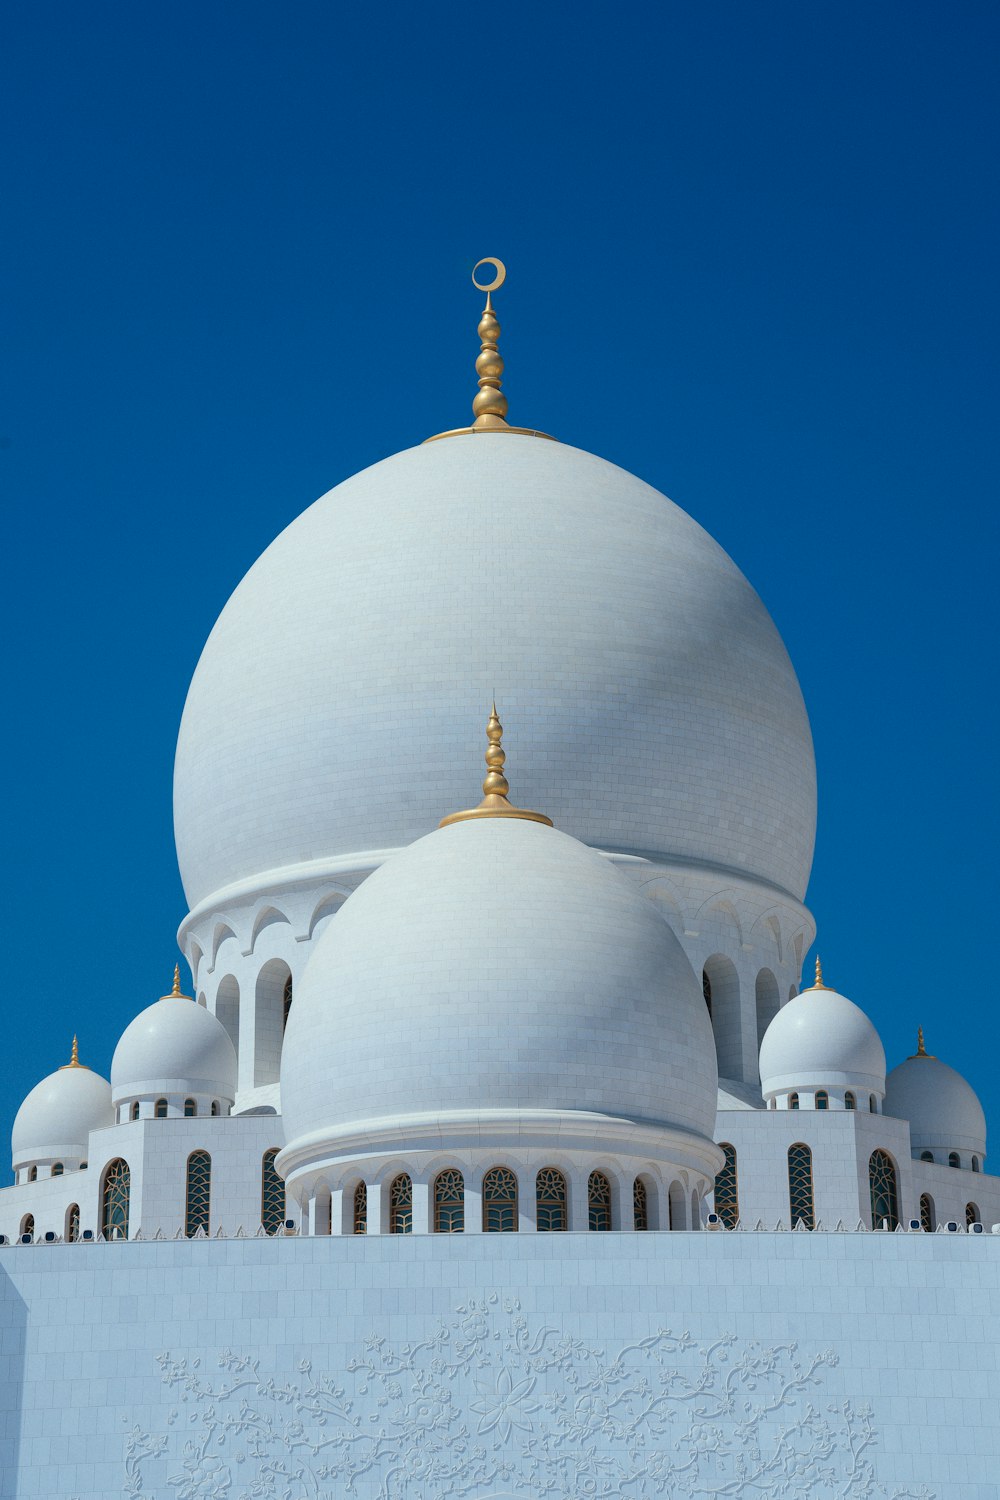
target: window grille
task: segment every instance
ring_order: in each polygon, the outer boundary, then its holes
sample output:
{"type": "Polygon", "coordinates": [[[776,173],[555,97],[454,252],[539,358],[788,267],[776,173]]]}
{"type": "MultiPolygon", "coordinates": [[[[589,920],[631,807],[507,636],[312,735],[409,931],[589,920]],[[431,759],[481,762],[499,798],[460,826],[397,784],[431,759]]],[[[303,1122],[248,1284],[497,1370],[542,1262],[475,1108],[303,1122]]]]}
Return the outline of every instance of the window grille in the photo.
{"type": "Polygon", "coordinates": [[[567,1230],[567,1194],[566,1181],[561,1171],[553,1167],[539,1170],[536,1179],[536,1210],[537,1220],[536,1227],[539,1232],[562,1231],[567,1230]]]}
{"type": "Polygon", "coordinates": [[[966,1223],[968,1229],[974,1224],[981,1221],[981,1215],[978,1207],[973,1201],[966,1204],[966,1223]]]}
{"type": "Polygon", "coordinates": [[[79,1240],[80,1230],[80,1209],[78,1204],[74,1203],[68,1208],[66,1219],[66,1230],[65,1237],[68,1242],[75,1242],[79,1240]]]}
{"type": "Polygon", "coordinates": [[[612,1229],[611,1188],[609,1180],[602,1172],[594,1170],[590,1175],[588,1182],[588,1209],[589,1229],[593,1231],[604,1231],[612,1229]]]}
{"type": "Polygon", "coordinates": [[[273,1236],[279,1233],[284,1226],[286,1203],[284,1183],[276,1170],[275,1161],[279,1148],[269,1148],[262,1157],[261,1222],[266,1234],[273,1236]]]}
{"type": "Polygon", "coordinates": [[[197,1150],[189,1156],[187,1163],[186,1188],[185,1233],[188,1238],[193,1237],[200,1228],[208,1236],[210,1225],[211,1162],[210,1154],[203,1150],[197,1150]]]}
{"type": "Polygon", "coordinates": [[[484,1176],[482,1192],[483,1208],[483,1232],[516,1232],[518,1228],[518,1212],[517,1181],[513,1172],[506,1167],[498,1166],[488,1171],[484,1176]]]}
{"type": "Polygon", "coordinates": [[[637,1177],[634,1182],[633,1193],[634,1230],[639,1231],[645,1231],[649,1229],[648,1214],[648,1191],[645,1183],[641,1178],[637,1177]]]}
{"type": "Polygon", "coordinates": [[[367,1187],[364,1181],[358,1183],[355,1189],[353,1203],[353,1231],[355,1235],[367,1233],[367,1187]]]}
{"type": "Polygon", "coordinates": [[[706,1004],[710,1019],[712,1018],[712,994],[711,983],[707,971],[703,971],[703,996],[706,1004]]]}
{"type": "Polygon", "coordinates": [[[920,1218],[922,1230],[926,1232],[933,1232],[936,1226],[933,1200],[929,1194],[923,1194],[920,1198],[920,1218]]]}
{"type": "Polygon", "coordinates": [[[287,1025],[293,997],[293,986],[291,973],[289,974],[285,981],[283,992],[283,1032],[287,1025]]]}
{"type": "Polygon", "coordinates": [[[128,1238],[130,1188],[130,1170],[125,1160],[117,1159],[110,1163],[105,1172],[102,1205],[102,1232],[107,1240],[128,1238]]]}
{"type": "Polygon", "coordinates": [[[798,1142],[788,1148],[788,1173],[791,1228],[795,1228],[800,1221],[811,1231],[815,1226],[812,1161],[812,1154],[808,1145],[798,1142]]]}
{"type": "Polygon", "coordinates": [[[879,1148],[872,1153],[869,1163],[869,1178],[873,1229],[882,1228],[884,1221],[892,1231],[898,1226],[898,1190],[895,1166],[888,1154],[879,1148]]]}
{"type": "Polygon", "coordinates": [[[393,1181],[390,1190],[390,1220],[389,1233],[394,1234],[407,1235],[412,1233],[412,1183],[409,1174],[399,1174],[393,1181]]]}
{"type": "Polygon", "coordinates": [[[21,1222],[20,1233],[32,1235],[34,1234],[35,1223],[33,1215],[29,1213],[24,1216],[21,1222]]]}
{"type": "Polygon", "coordinates": [[[464,1176],[458,1169],[446,1169],[436,1176],[434,1187],[434,1230],[439,1233],[455,1233],[464,1231],[464,1176]]]}
{"type": "Polygon", "coordinates": [[[727,1229],[734,1229],[739,1219],[738,1185],[737,1172],[737,1157],[735,1148],[730,1143],[719,1143],[725,1155],[725,1162],[715,1181],[714,1199],[715,1203],[715,1211],[727,1229]]]}

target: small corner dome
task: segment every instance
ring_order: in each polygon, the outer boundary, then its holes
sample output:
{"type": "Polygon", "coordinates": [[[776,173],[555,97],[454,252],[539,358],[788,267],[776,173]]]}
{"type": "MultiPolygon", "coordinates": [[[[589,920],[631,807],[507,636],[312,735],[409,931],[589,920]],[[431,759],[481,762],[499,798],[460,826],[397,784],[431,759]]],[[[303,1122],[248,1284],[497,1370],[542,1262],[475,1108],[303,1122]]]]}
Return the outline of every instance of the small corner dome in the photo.
{"type": "Polygon", "coordinates": [[[717,1071],[712,1032],[700,986],[678,940],[648,899],[606,858],[558,830],[518,818],[478,818],[434,831],[386,861],[351,895],[316,946],[299,982],[284,1041],[280,1082],[289,1150],[298,1142],[331,1139],[352,1128],[405,1129],[406,1118],[524,1111],[585,1112],[661,1124],[710,1141],[716,1115],[717,1071]]]}
{"type": "Polygon", "coordinates": [[[89,1132],[114,1124],[110,1084],[86,1066],[75,1063],[59,1069],[39,1082],[27,1095],[16,1115],[11,1136],[13,1170],[28,1164],[59,1161],[76,1165],[87,1158],[89,1132]]]}
{"type": "Polygon", "coordinates": [[[899,1063],[888,1075],[884,1109],[886,1114],[909,1121],[912,1149],[916,1152],[930,1150],[942,1153],[958,1152],[986,1156],[986,1120],[978,1096],[961,1074],[938,1058],[920,1052],[899,1063]]]}
{"type": "Polygon", "coordinates": [[[112,1102],[116,1106],[124,1100],[146,1095],[189,1095],[214,1096],[231,1103],[235,1098],[238,1065],[236,1051],[225,1027],[215,1016],[189,998],[178,993],[161,998],[141,1012],[124,1031],[115,1050],[111,1071],[112,1102]]]}
{"type": "Polygon", "coordinates": [[[760,1048],[759,1062],[762,1093],[768,1097],[791,1090],[809,1090],[827,1087],[855,1089],[883,1097],[886,1085],[886,1060],[881,1040],[871,1020],[856,1004],[838,992],[819,984],[800,993],[779,1010],[767,1029],[760,1048]]]}

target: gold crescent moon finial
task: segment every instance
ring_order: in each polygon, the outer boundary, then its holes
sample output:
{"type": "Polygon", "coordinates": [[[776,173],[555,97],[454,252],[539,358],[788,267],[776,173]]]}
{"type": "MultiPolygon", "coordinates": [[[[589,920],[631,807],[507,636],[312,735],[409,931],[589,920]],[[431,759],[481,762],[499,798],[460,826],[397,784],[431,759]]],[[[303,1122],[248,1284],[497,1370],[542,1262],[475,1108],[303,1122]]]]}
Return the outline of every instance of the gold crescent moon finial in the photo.
{"type": "Polygon", "coordinates": [[[477,289],[488,294],[497,289],[504,283],[506,276],[506,269],[502,261],[494,257],[486,257],[477,262],[472,271],[472,280],[477,289]],[[476,279],[476,273],[482,265],[490,265],[495,269],[496,275],[494,280],[488,284],[484,285],[476,279]]]}

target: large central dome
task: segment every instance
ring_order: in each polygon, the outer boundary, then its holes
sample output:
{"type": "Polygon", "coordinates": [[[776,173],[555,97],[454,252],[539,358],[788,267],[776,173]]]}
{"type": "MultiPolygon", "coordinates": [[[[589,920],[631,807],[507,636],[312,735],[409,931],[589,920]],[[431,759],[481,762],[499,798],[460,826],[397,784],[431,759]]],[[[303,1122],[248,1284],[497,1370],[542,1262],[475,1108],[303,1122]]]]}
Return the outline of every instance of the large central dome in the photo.
{"type": "Polygon", "coordinates": [[[515,801],[545,808],[557,826],[592,846],[727,867],[803,896],[811,863],[815,823],[815,773],[809,725],[794,671],[766,609],[729,557],[689,516],[644,482],[593,455],[538,437],[483,433],[458,436],[402,452],[338,485],[288,527],[250,570],[222,612],[195,672],[181,726],[175,772],[175,828],[182,876],[191,907],[231,884],[312,861],[408,845],[474,796],[483,704],[496,694],[516,754],[515,801]]]}

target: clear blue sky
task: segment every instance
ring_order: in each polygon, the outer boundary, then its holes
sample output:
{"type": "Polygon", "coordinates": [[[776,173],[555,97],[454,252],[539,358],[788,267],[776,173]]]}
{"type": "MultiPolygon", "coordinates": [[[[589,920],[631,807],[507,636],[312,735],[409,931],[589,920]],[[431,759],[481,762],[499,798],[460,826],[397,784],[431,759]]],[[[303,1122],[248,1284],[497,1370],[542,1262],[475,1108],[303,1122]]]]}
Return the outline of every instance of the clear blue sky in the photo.
{"type": "Polygon", "coordinates": [[[319,493],[376,459],[468,418],[478,308],[467,274],[480,255],[499,254],[510,267],[501,307],[511,417],[623,464],[680,502],[728,549],[765,599],[796,663],[814,729],[820,777],[819,841],[810,895],[827,977],[871,1012],[893,1062],[914,1049],[915,1029],[981,1091],[1000,1154],[997,994],[997,733],[998,87],[1000,7],[984,2],[827,3],[436,6],[241,3],[22,6],[7,10],[0,61],[1,460],[6,533],[3,926],[5,994],[3,1129],[30,1085],[66,1058],[76,1029],[84,1060],[105,1071],[126,1021],[168,986],[184,904],[171,841],[171,758],[184,695],[202,644],[231,589],[273,536],[319,493]]]}

